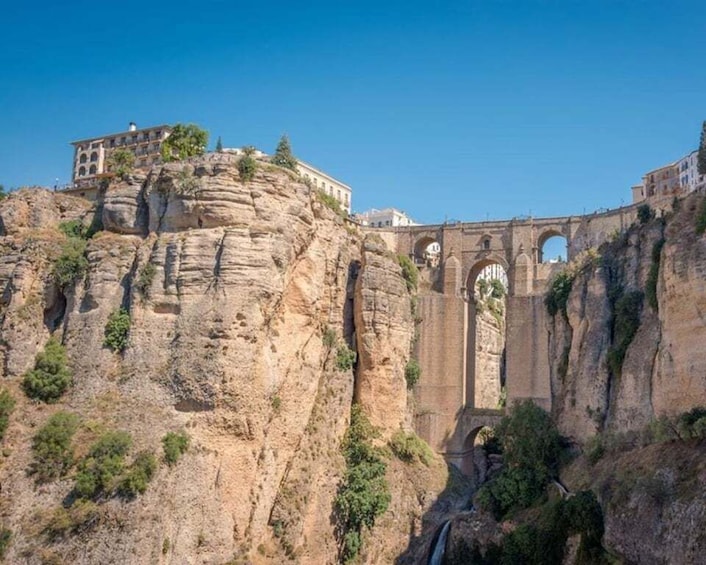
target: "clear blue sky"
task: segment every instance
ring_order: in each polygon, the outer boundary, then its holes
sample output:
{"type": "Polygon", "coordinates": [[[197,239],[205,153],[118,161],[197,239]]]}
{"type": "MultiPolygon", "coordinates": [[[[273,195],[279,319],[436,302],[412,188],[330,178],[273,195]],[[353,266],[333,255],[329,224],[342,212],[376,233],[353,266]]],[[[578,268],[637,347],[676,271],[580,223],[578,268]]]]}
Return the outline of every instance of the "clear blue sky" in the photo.
{"type": "Polygon", "coordinates": [[[220,134],[225,146],[255,145],[270,153],[283,132],[290,134],[295,154],[353,186],[353,210],[396,206],[423,222],[573,214],[630,202],[630,187],[647,170],[676,159],[697,146],[701,123],[706,117],[706,1],[501,0],[428,2],[405,1],[247,2],[72,2],[69,8],[41,1],[5,3],[0,20],[0,183],[9,187],[69,180],[73,140],[123,130],[131,120],[142,126],[192,121],[210,131],[213,145],[220,134]]]}

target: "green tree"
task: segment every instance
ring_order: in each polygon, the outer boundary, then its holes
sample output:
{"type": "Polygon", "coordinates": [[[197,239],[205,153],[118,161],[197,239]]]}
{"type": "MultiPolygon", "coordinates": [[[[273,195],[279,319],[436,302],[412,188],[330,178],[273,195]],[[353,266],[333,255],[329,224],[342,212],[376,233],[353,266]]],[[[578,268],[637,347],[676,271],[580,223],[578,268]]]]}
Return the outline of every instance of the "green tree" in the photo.
{"type": "Polygon", "coordinates": [[[125,180],[132,170],[133,170],[135,162],[135,154],[131,151],[125,148],[116,148],[106,160],[111,172],[115,174],[119,178],[125,180]]]}
{"type": "Polygon", "coordinates": [[[161,153],[162,159],[166,162],[182,160],[195,156],[201,155],[205,153],[208,142],[208,133],[194,124],[175,124],[169,135],[162,144],[161,149],[161,153]]]}
{"type": "Polygon", "coordinates": [[[219,136],[217,140],[215,151],[219,153],[221,153],[223,150],[223,146],[221,138],[221,136],[219,136]]]}
{"type": "Polygon", "coordinates": [[[0,392],[0,441],[3,439],[9,424],[9,418],[15,406],[15,401],[13,397],[7,389],[3,388],[0,392]]]}
{"type": "Polygon", "coordinates": [[[85,255],[86,247],[86,241],[75,237],[70,237],[62,246],[61,253],[54,263],[53,268],[53,277],[58,286],[64,289],[85,275],[89,266],[88,260],[85,255]]]}
{"type": "Polygon", "coordinates": [[[37,354],[34,369],[26,373],[23,379],[22,386],[28,397],[50,403],[55,403],[71,384],[72,377],[67,365],[65,349],[53,336],[47,343],[43,352],[37,354]]]}
{"type": "Polygon", "coordinates": [[[271,160],[272,163],[279,166],[295,171],[297,170],[297,160],[292,154],[290,142],[288,136],[284,133],[279,141],[274,154],[271,160]]]}
{"type": "Polygon", "coordinates": [[[706,120],[702,124],[702,129],[700,139],[700,143],[697,158],[697,167],[699,175],[706,175],[706,120]]]}
{"type": "Polygon", "coordinates": [[[104,341],[103,345],[117,352],[122,352],[128,346],[128,338],[131,322],[130,315],[128,311],[122,307],[110,313],[104,332],[104,341]]]}
{"type": "Polygon", "coordinates": [[[255,147],[251,146],[243,146],[242,151],[243,155],[238,163],[238,169],[240,174],[241,180],[246,181],[252,180],[257,169],[257,162],[254,157],[255,147]]]}

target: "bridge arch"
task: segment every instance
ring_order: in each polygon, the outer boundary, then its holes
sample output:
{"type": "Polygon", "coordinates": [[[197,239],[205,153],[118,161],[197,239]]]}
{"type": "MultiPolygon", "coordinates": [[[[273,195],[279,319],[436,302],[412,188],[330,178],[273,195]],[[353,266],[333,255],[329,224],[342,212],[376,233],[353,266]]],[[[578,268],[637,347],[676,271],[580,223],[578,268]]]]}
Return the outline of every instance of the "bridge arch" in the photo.
{"type": "Polygon", "coordinates": [[[479,274],[487,267],[495,264],[501,266],[505,273],[508,274],[509,270],[509,266],[506,260],[497,254],[492,253],[474,262],[468,270],[465,280],[468,297],[473,298],[475,293],[474,286],[479,274]]]}
{"type": "Polygon", "coordinates": [[[565,261],[567,260],[569,244],[569,239],[562,229],[556,228],[549,228],[541,233],[537,240],[537,263],[542,263],[550,261],[554,257],[550,257],[547,247],[549,243],[553,251],[552,255],[557,251],[559,251],[558,255],[565,261]]]}
{"type": "Polygon", "coordinates": [[[416,239],[413,247],[414,261],[420,264],[427,263],[436,259],[437,264],[440,256],[440,244],[439,239],[436,234],[426,233],[416,239]]]}

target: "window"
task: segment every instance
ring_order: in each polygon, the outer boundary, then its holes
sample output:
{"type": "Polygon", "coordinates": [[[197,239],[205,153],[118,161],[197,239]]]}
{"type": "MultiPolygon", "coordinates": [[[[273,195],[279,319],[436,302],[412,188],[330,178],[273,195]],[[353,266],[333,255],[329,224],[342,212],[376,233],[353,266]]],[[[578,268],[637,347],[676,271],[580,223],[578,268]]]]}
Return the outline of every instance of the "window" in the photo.
{"type": "Polygon", "coordinates": [[[337,192],[337,198],[340,202],[341,198],[341,193],[340,188],[337,192]]]}
{"type": "Polygon", "coordinates": [[[115,146],[115,142],[117,141],[113,138],[114,139],[111,139],[109,143],[111,148],[114,148],[115,146]]]}
{"type": "Polygon", "coordinates": [[[123,136],[120,141],[121,144],[125,144],[126,142],[126,138],[127,137],[123,136]]]}
{"type": "Polygon", "coordinates": [[[148,141],[149,139],[149,134],[148,132],[144,132],[143,135],[143,141],[148,141]]]}
{"type": "Polygon", "coordinates": [[[489,250],[490,248],[490,238],[485,238],[483,241],[482,245],[484,250],[489,250]]]}
{"type": "Polygon", "coordinates": [[[87,158],[86,154],[81,154],[80,159],[79,157],[79,162],[82,163],[86,163],[87,159],[87,158]]]}
{"type": "Polygon", "coordinates": [[[92,162],[96,162],[98,159],[98,153],[96,152],[92,152],[90,157],[90,161],[92,162]]]}
{"type": "Polygon", "coordinates": [[[89,174],[94,175],[97,173],[97,168],[95,164],[93,165],[91,165],[89,170],[89,174]]]}
{"type": "Polygon", "coordinates": [[[138,139],[138,136],[137,135],[133,135],[131,139],[132,139],[132,143],[137,143],[138,139]]]}
{"type": "Polygon", "coordinates": [[[91,144],[91,148],[98,148],[100,144],[97,142],[95,142],[91,144]]]}
{"type": "Polygon", "coordinates": [[[83,166],[82,165],[79,169],[78,175],[81,176],[85,176],[86,172],[86,168],[83,166]]]}

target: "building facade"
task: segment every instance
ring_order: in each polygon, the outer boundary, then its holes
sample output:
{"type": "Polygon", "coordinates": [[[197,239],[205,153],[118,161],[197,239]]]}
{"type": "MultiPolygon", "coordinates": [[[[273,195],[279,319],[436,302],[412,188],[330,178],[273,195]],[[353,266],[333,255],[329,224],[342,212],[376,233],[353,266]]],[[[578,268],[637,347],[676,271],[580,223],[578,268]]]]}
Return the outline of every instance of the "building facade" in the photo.
{"type": "Polygon", "coordinates": [[[644,174],[641,184],[631,187],[633,204],[643,201],[653,201],[663,199],[670,199],[675,196],[699,190],[706,190],[706,175],[699,175],[697,166],[698,156],[698,151],[694,151],[674,162],[644,174]]]}
{"type": "Polygon", "coordinates": [[[297,168],[300,175],[304,178],[309,180],[313,187],[326,193],[335,198],[346,212],[350,214],[351,210],[352,194],[352,189],[347,185],[305,162],[297,159],[297,168]]]}
{"type": "Polygon", "coordinates": [[[72,181],[75,188],[83,188],[96,184],[98,180],[110,172],[109,158],[111,153],[118,148],[124,148],[132,152],[135,156],[135,168],[146,168],[160,161],[161,157],[161,145],[171,131],[171,127],[167,125],[160,125],[142,129],[138,129],[135,123],[130,123],[127,131],[73,142],[74,150],[72,181]]]}
{"type": "Polygon", "coordinates": [[[698,151],[694,151],[676,162],[677,172],[678,170],[680,185],[688,192],[705,189],[706,185],[706,175],[699,175],[697,162],[698,160],[698,151]]]}
{"type": "Polygon", "coordinates": [[[374,208],[356,216],[356,218],[362,225],[370,227],[392,227],[411,226],[418,225],[408,216],[404,212],[394,208],[387,208],[380,210],[374,208]]]}

